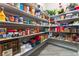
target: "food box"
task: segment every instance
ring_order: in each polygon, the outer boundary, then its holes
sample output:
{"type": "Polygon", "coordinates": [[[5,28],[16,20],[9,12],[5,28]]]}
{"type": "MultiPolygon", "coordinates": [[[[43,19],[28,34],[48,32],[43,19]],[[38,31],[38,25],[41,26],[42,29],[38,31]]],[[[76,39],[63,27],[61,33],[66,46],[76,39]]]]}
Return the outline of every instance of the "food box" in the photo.
{"type": "Polygon", "coordinates": [[[2,56],[12,56],[12,49],[7,49],[9,50],[6,50],[2,52],[2,56]]]}
{"type": "Polygon", "coordinates": [[[13,40],[12,40],[1,42],[0,45],[0,56],[9,56],[14,55],[20,52],[21,51],[20,44],[19,40],[17,39],[13,40]]]}
{"type": "Polygon", "coordinates": [[[0,34],[6,34],[6,28],[0,28],[0,34]]]}

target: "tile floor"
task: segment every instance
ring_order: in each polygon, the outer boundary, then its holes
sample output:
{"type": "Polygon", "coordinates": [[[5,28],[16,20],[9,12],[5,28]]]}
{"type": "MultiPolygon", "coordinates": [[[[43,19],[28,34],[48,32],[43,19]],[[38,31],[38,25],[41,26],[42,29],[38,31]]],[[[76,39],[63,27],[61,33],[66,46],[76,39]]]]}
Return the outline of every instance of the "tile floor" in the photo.
{"type": "Polygon", "coordinates": [[[50,45],[46,46],[46,48],[38,55],[41,56],[77,56],[77,53],[73,51],[63,48],[57,46],[51,45],[50,45]]]}

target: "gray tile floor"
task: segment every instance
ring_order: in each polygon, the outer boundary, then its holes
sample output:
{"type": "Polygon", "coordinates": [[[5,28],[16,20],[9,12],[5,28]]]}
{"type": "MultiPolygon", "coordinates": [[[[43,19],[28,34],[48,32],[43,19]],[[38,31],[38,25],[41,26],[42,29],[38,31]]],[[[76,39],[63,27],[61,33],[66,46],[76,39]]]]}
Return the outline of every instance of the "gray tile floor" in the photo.
{"type": "Polygon", "coordinates": [[[56,46],[52,45],[48,45],[39,55],[40,56],[77,56],[77,53],[73,51],[63,48],[56,46]]]}

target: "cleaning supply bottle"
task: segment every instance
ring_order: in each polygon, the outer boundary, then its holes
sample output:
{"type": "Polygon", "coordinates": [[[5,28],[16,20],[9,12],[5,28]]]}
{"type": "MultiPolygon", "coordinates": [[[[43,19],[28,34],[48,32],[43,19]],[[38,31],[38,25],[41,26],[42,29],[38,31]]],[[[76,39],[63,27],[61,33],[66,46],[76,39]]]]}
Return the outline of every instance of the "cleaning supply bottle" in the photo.
{"type": "Polygon", "coordinates": [[[6,21],[6,17],[3,10],[5,9],[1,7],[0,8],[0,20],[1,22],[5,22],[6,21]]]}

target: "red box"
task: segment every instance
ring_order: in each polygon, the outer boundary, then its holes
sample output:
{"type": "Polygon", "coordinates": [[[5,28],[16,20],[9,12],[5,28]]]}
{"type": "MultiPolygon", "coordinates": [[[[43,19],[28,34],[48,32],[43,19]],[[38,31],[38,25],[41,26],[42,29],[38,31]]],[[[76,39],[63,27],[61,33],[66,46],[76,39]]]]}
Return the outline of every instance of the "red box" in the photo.
{"type": "Polygon", "coordinates": [[[79,6],[76,6],[75,9],[78,10],[79,10],[79,6]]]}

